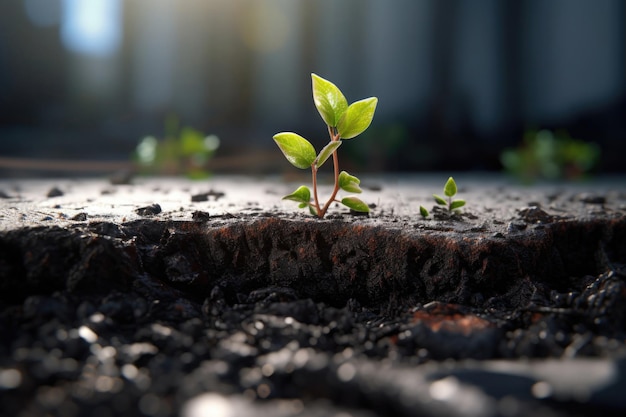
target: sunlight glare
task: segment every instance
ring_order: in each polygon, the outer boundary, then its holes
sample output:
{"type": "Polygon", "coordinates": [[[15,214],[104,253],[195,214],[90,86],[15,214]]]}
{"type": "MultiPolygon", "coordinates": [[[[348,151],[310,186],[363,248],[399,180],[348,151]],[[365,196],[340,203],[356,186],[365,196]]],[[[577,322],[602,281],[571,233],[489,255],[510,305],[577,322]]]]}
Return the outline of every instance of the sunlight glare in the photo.
{"type": "Polygon", "coordinates": [[[82,54],[104,57],[114,54],[117,50],[121,41],[121,33],[122,13],[120,0],[63,0],[63,15],[61,33],[63,44],[68,50],[82,54]]]}

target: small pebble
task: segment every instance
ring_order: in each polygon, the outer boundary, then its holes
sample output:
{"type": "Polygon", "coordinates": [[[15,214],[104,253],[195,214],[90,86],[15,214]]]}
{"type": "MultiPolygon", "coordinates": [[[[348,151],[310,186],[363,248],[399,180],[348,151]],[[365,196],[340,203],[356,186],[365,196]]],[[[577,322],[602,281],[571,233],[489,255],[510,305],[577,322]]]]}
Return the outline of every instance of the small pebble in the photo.
{"type": "Polygon", "coordinates": [[[208,201],[210,197],[213,197],[214,201],[216,201],[221,198],[225,196],[225,193],[220,191],[210,190],[210,191],[203,193],[192,195],[191,200],[193,202],[201,202],[208,201]]]}
{"type": "Polygon", "coordinates": [[[554,218],[543,210],[536,206],[530,206],[519,211],[520,217],[527,222],[534,223],[551,223],[554,218]]]}
{"type": "Polygon", "coordinates": [[[580,195],[579,196],[579,200],[584,203],[589,204],[604,204],[606,203],[606,199],[605,197],[600,195],[586,194],[582,194],[580,195]]]}
{"type": "Polygon", "coordinates": [[[54,187],[48,191],[47,196],[49,198],[57,197],[59,196],[63,196],[64,194],[58,187],[54,187]]]}
{"type": "Polygon", "coordinates": [[[160,205],[155,203],[149,206],[142,207],[135,210],[136,213],[141,216],[150,216],[155,215],[161,213],[162,210],[160,205]]]}
{"type": "Polygon", "coordinates": [[[72,219],[69,220],[78,221],[86,221],[87,219],[87,213],[83,212],[81,212],[70,218],[72,219]]]}
{"type": "Polygon", "coordinates": [[[208,221],[210,218],[210,216],[209,212],[201,211],[194,211],[192,214],[192,219],[195,221],[208,221]]]}
{"type": "Polygon", "coordinates": [[[507,226],[507,232],[511,233],[524,230],[527,226],[525,223],[521,222],[510,222],[507,226]]]}

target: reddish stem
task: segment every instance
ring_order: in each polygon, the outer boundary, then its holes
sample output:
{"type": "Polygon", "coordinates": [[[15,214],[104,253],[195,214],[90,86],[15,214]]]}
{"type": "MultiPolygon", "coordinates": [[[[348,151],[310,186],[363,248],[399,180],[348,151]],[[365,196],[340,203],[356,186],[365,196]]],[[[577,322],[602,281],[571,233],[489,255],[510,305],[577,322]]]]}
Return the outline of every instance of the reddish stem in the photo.
{"type": "Polygon", "coordinates": [[[313,187],[314,199],[315,208],[317,212],[320,219],[323,218],[323,214],[322,214],[319,202],[317,188],[317,166],[314,162],[311,167],[312,171],[312,183],[313,187]]]}
{"type": "MultiPolygon", "coordinates": [[[[338,161],[337,150],[335,149],[332,154],[333,159],[334,173],[334,188],[330,198],[320,210],[317,194],[317,183],[316,179],[317,175],[317,168],[314,164],[312,167],[313,175],[313,183],[315,203],[319,218],[322,219],[325,215],[330,206],[335,200],[335,198],[339,190],[339,166],[338,161]]],[[[334,131],[332,127],[328,126],[328,131],[332,142],[338,141],[340,137],[339,133],[334,131]]]]}

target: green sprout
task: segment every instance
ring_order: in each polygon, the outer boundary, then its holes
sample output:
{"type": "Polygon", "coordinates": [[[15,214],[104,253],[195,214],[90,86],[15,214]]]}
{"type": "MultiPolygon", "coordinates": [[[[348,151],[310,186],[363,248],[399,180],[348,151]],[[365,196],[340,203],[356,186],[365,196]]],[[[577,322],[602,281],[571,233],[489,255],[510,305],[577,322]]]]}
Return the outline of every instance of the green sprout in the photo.
{"type": "Polygon", "coordinates": [[[214,135],[207,135],[191,127],[179,127],[178,119],[170,116],[166,121],[165,137],[161,139],[151,136],[146,136],[141,139],[134,153],[134,159],[139,168],[140,172],[148,174],[169,175],[176,175],[183,174],[193,179],[202,179],[211,176],[207,166],[219,146],[220,142],[218,137],[214,135]]]}
{"type": "Polygon", "coordinates": [[[514,175],[527,184],[539,179],[556,180],[563,179],[568,180],[585,178],[599,162],[601,154],[600,149],[597,144],[571,138],[566,131],[552,131],[543,129],[538,131],[532,130],[525,132],[522,144],[514,149],[505,149],[500,156],[501,162],[506,171],[514,175]]]}
{"type": "Polygon", "coordinates": [[[360,180],[356,177],[344,171],[339,171],[337,150],[342,143],[342,139],[352,139],[366,130],[371,124],[378,100],[375,96],[357,101],[349,105],[343,94],[335,84],[315,74],[311,74],[314,104],[326,124],[330,138],[329,143],[317,154],[312,144],[300,135],[290,132],[281,132],[272,137],[290,163],[301,170],[311,168],[313,193],[307,186],[302,186],[282,199],[296,201],[300,208],[308,208],[311,214],[315,215],[322,219],[333,202],[341,203],[354,211],[369,213],[369,206],[355,196],[349,196],[338,200],[337,195],[340,189],[350,193],[361,193],[360,180]],[[322,205],[319,200],[317,186],[317,171],[332,155],[334,170],[334,187],[330,198],[322,205]]]}
{"type": "Polygon", "coordinates": [[[454,177],[449,177],[443,189],[444,194],[447,198],[447,200],[435,194],[433,196],[437,204],[449,207],[447,211],[451,212],[465,205],[466,203],[464,200],[460,199],[453,200],[452,197],[456,196],[457,190],[457,186],[453,178],[454,177]]]}
{"type": "Polygon", "coordinates": [[[420,213],[423,218],[427,218],[429,216],[429,212],[428,211],[424,206],[420,205],[419,208],[420,213]]]}

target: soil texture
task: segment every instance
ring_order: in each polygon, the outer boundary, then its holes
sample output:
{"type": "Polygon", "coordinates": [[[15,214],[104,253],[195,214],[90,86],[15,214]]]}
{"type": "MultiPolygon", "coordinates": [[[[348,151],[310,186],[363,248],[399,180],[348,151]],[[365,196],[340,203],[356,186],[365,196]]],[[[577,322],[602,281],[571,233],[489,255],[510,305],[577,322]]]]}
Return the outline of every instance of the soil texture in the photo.
{"type": "Polygon", "coordinates": [[[362,198],[373,210],[365,217],[334,206],[322,221],[280,198],[300,185],[273,178],[221,177],[203,183],[177,179],[137,179],[133,185],[94,180],[0,181],[0,414],[10,416],[62,415],[67,416],[310,416],[341,415],[364,416],[507,416],[624,415],[626,407],[626,247],[626,182],[613,177],[581,185],[552,184],[521,188],[496,177],[455,177],[467,206],[456,214],[434,207],[433,193],[440,193],[447,176],[364,179],[362,198]],[[419,215],[420,204],[431,210],[428,219],[419,215]]]}

